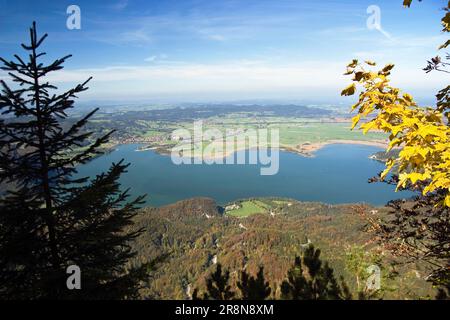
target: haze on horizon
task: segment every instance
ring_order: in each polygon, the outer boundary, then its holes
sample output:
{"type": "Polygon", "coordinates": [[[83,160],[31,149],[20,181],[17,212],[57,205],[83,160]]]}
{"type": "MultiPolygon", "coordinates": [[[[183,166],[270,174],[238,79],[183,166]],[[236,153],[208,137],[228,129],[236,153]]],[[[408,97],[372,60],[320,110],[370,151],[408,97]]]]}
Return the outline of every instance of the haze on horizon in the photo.
{"type": "MultiPolygon", "coordinates": [[[[0,50],[4,58],[12,58],[13,54],[23,54],[20,43],[27,40],[28,28],[33,20],[38,22],[38,31],[50,33],[44,49],[52,59],[69,54],[74,54],[63,71],[48,78],[64,89],[93,75],[92,89],[82,95],[83,101],[186,101],[293,100],[347,103],[339,95],[342,88],[348,84],[348,80],[342,75],[348,62],[354,58],[373,60],[381,64],[394,62],[393,84],[412,94],[420,101],[430,104],[436,91],[447,84],[445,75],[440,73],[425,74],[422,70],[427,60],[437,54],[437,47],[445,41],[439,21],[442,14],[436,2],[446,5],[444,0],[416,3],[408,10],[402,8],[401,1],[381,0],[352,0],[338,1],[288,0],[210,1],[197,0],[175,1],[117,0],[99,3],[85,0],[71,1],[16,1],[7,3],[0,0],[0,50]],[[81,8],[81,30],[66,29],[67,7],[74,4],[81,8]],[[377,5],[381,10],[381,25],[384,31],[370,30],[366,24],[368,18],[367,7],[377,5]]],[[[5,73],[0,73],[0,78],[5,78],[5,73]]]]}

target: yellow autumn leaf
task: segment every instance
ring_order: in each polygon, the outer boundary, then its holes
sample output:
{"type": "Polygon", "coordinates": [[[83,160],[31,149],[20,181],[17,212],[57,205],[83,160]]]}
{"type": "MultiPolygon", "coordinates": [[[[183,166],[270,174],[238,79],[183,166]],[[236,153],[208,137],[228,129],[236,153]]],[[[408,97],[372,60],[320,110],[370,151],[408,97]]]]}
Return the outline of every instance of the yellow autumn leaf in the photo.
{"type": "Polygon", "coordinates": [[[396,190],[397,191],[401,188],[407,187],[406,186],[408,179],[408,174],[406,173],[401,173],[399,176],[399,180],[396,190]]]}
{"type": "Polygon", "coordinates": [[[380,74],[383,74],[388,75],[390,72],[394,67],[394,65],[392,64],[388,64],[382,69],[382,73],[380,74]]]}
{"type": "Polygon", "coordinates": [[[403,127],[401,126],[392,126],[391,128],[391,132],[394,137],[398,135],[398,133],[402,131],[403,129],[403,127]]]}
{"type": "MultiPolygon", "coordinates": [[[[398,155],[386,163],[386,167],[380,176],[383,180],[392,169],[395,163],[399,179],[396,190],[406,187],[409,183],[418,186],[418,182],[425,182],[420,186],[424,195],[439,190],[447,190],[445,205],[450,206],[450,127],[444,120],[442,109],[426,107],[419,107],[414,101],[413,97],[407,93],[403,93],[397,88],[391,86],[389,82],[389,76],[394,64],[388,64],[378,72],[366,72],[355,59],[349,66],[352,70],[354,83],[342,91],[342,95],[353,95],[356,91],[355,83],[359,83],[363,88],[357,103],[353,105],[352,110],[357,110],[357,114],[352,120],[352,129],[364,119],[370,120],[360,125],[360,129],[365,133],[371,130],[381,130],[389,134],[389,142],[387,152],[395,147],[403,147],[398,155]]],[[[366,61],[366,64],[372,65],[371,61],[366,61]]]]}
{"type": "Polygon", "coordinates": [[[356,114],[356,116],[352,118],[352,123],[351,130],[353,130],[356,126],[360,120],[361,116],[359,113],[357,116],[356,114]]]}
{"type": "Polygon", "coordinates": [[[367,134],[367,132],[377,127],[377,125],[375,121],[373,120],[371,121],[366,123],[362,125],[361,126],[362,131],[363,129],[363,134],[367,134]]]}
{"type": "Polygon", "coordinates": [[[380,177],[383,181],[384,179],[389,173],[395,164],[395,161],[393,160],[388,160],[386,165],[386,169],[381,173],[380,177]]]}
{"type": "Polygon", "coordinates": [[[388,145],[387,151],[389,151],[393,149],[394,147],[399,146],[402,142],[402,140],[397,138],[392,139],[389,143],[389,147],[388,145]]]}
{"type": "Polygon", "coordinates": [[[403,3],[404,6],[406,7],[410,7],[412,2],[412,0],[404,0],[403,3]]]}
{"type": "Polygon", "coordinates": [[[448,195],[447,195],[444,202],[445,206],[450,207],[450,194],[448,195]]]}
{"type": "Polygon", "coordinates": [[[354,94],[356,90],[356,88],[355,84],[351,84],[351,85],[344,89],[341,93],[342,96],[350,96],[354,94]]]}
{"type": "Polygon", "coordinates": [[[358,61],[357,59],[353,59],[351,63],[347,65],[349,66],[346,67],[350,68],[354,68],[358,65],[358,61]]]}
{"type": "Polygon", "coordinates": [[[432,125],[425,125],[427,126],[422,126],[417,130],[417,134],[421,136],[422,138],[426,138],[429,135],[431,135],[439,137],[445,139],[446,137],[446,133],[441,130],[437,127],[432,125]]]}
{"type": "Polygon", "coordinates": [[[417,173],[416,172],[409,174],[408,177],[411,182],[411,183],[415,184],[418,181],[422,181],[430,178],[432,176],[428,173],[417,173]]]}

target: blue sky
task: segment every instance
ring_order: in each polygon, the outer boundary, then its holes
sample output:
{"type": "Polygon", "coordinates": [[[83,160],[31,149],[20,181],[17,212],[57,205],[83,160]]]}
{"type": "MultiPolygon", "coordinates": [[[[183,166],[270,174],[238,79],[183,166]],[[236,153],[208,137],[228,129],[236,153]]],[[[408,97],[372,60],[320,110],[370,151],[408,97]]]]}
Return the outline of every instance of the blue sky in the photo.
{"type": "Polygon", "coordinates": [[[441,32],[440,20],[445,0],[431,0],[416,4],[410,9],[402,8],[402,0],[220,0],[168,0],[56,1],[12,1],[0,0],[0,55],[8,58],[21,51],[19,43],[27,39],[27,27],[36,19],[40,31],[50,33],[44,47],[51,59],[70,53],[74,55],[62,72],[51,77],[62,89],[91,75],[95,77],[90,90],[83,95],[84,100],[151,101],[209,101],[259,99],[302,100],[333,103],[342,102],[338,92],[349,83],[342,75],[347,62],[353,58],[370,59],[382,63],[395,62],[393,84],[406,90],[427,103],[437,90],[448,83],[447,75],[435,73],[425,75],[422,71],[427,59],[437,54],[437,46],[447,38],[441,32]],[[67,7],[72,4],[78,5],[81,10],[81,30],[66,29],[67,7]],[[369,29],[366,24],[369,15],[366,8],[376,4],[381,10],[381,26],[384,32],[369,29]]]}

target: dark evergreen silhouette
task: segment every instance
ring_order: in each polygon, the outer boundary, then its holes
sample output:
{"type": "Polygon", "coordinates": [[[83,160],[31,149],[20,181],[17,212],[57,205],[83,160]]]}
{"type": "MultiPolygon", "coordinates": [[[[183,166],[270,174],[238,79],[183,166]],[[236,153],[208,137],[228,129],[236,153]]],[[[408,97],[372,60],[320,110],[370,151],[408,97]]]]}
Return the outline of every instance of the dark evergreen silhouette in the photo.
{"type": "MultiPolygon", "coordinates": [[[[229,282],[230,275],[229,271],[222,271],[222,267],[221,264],[217,264],[216,271],[210,275],[210,277],[206,281],[206,291],[203,295],[203,300],[231,300],[235,298],[235,293],[231,289],[229,282]]],[[[198,300],[198,290],[195,290],[193,294],[193,300],[198,300]]]]}
{"type": "MultiPolygon", "coordinates": [[[[288,271],[286,280],[281,283],[281,299],[286,300],[351,300],[352,296],[348,287],[341,277],[339,282],[334,275],[334,271],[327,263],[323,263],[320,258],[320,250],[313,247],[309,246],[301,257],[296,257],[293,267],[288,271]]],[[[237,298],[235,293],[229,284],[230,276],[228,271],[223,271],[222,266],[218,263],[216,271],[212,273],[206,281],[206,291],[200,298],[198,288],[193,291],[192,300],[232,300],[237,298]]],[[[256,277],[250,276],[245,270],[241,271],[241,276],[236,285],[240,292],[240,298],[243,300],[264,300],[268,298],[273,290],[265,280],[264,275],[264,269],[261,265],[256,277]]],[[[366,297],[360,296],[360,299],[366,297]]]]}
{"type": "Polygon", "coordinates": [[[241,272],[241,278],[237,285],[241,293],[241,298],[244,300],[265,300],[270,296],[271,290],[269,283],[265,282],[264,273],[264,268],[260,267],[258,272],[256,278],[247,274],[245,270],[241,272]]]}
{"type": "Polygon", "coordinates": [[[134,254],[127,244],[142,231],[130,233],[125,231],[143,198],[128,202],[128,193],[120,190],[119,179],[128,166],[121,162],[112,165],[109,171],[92,178],[75,178],[76,166],[87,162],[100,153],[99,147],[108,140],[112,132],[92,142],[92,133],[83,129],[88,120],[97,110],[93,111],[72,125],[68,125],[67,111],[73,107],[78,94],[84,92],[90,79],[63,93],[57,93],[57,88],[46,80],[46,76],[63,68],[63,64],[70,55],[46,65],[41,60],[45,53],[38,51],[48,34],[38,38],[34,22],[30,31],[30,45],[21,44],[27,55],[25,59],[15,54],[15,62],[0,58],[3,65],[1,69],[7,72],[13,82],[12,87],[1,80],[0,110],[0,183],[5,182],[13,186],[0,198],[0,299],[67,299],[71,298],[104,299],[133,298],[136,294],[139,280],[145,276],[145,266],[137,270],[126,270],[125,265],[134,254]],[[68,290],[66,284],[66,267],[77,264],[81,269],[81,290],[68,290]]]}
{"type": "Polygon", "coordinates": [[[302,257],[296,257],[293,267],[288,272],[287,279],[281,283],[281,298],[285,300],[334,300],[351,299],[351,295],[348,288],[342,280],[340,284],[334,276],[334,270],[329,266],[327,262],[323,263],[320,258],[320,250],[310,245],[305,251],[302,257]]]}
{"type": "Polygon", "coordinates": [[[438,289],[438,294],[437,292],[436,299],[439,300],[450,300],[450,285],[448,280],[450,277],[450,276],[447,271],[447,273],[448,274],[444,275],[444,279],[447,279],[446,283],[441,285],[440,286],[438,289]]]}

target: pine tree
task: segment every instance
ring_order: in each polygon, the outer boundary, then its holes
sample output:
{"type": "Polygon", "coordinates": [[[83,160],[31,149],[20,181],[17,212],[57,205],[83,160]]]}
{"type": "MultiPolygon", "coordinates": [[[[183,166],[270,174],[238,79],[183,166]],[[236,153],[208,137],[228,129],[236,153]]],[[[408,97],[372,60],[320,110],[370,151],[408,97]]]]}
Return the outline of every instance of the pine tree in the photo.
{"type": "Polygon", "coordinates": [[[66,56],[47,65],[40,61],[46,53],[38,51],[48,34],[38,39],[35,22],[30,30],[31,44],[21,46],[29,53],[26,60],[15,54],[15,62],[0,58],[3,65],[2,70],[6,71],[14,83],[14,89],[1,80],[0,111],[3,116],[0,120],[0,182],[12,183],[13,187],[0,197],[0,299],[67,298],[106,299],[130,298],[136,295],[139,280],[144,276],[144,268],[126,271],[125,264],[134,255],[128,243],[142,231],[125,232],[143,198],[128,202],[128,191],[122,192],[118,180],[128,167],[122,162],[112,165],[109,171],[94,178],[75,178],[77,165],[84,164],[100,153],[99,146],[108,141],[112,132],[93,141],[93,133],[84,131],[84,126],[97,110],[91,112],[72,125],[67,125],[67,111],[73,107],[78,94],[84,92],[90,79],[63,93],[58,93],[57,88],[45,80],[48,75],[63,68],[63,64],[70,56],[66,56]],[[81,270],[81,290],[68,290],[66,286],[66,267],[77,264],[81,270]]]}
{"type": "Polygon", "coordinates": [[[281,285],[281,298],[285,300],[331,300],[352,299],[348,288],[342,280],[340,285],[334,275],[334,271],[327,263],[323,263],[320,258],[320,249],[316,250],[313,246],[309,246],[305,251],[302,257],[296,257],[293,267],[288,271],[287,278],[281,285]]]}
{"type": "MultiPolygon", "coordinates": [[[[231,290],[231,286],[229,284],[230,273],[227,271],[222,272],[222,267],[219,263],[217,266],[216,271],[210,275],[210,276],[206,281],[207,292],[203,296],[203,300],[232,300],[236,294],[231,290]]],[[[193,296],[193,300],[197,299],[197,289],[193,296]]]]}
{"type": "Polygon", "coordinates": [[[241,293],[242,300],[265,300],[270,296],[271,290],[269,283],[265,282],[264,273],[264,268],[260,267],[258,272],[256,278],[247,274],[244,269],[241,273],[241,278],[237,285],[241,293]]]}

